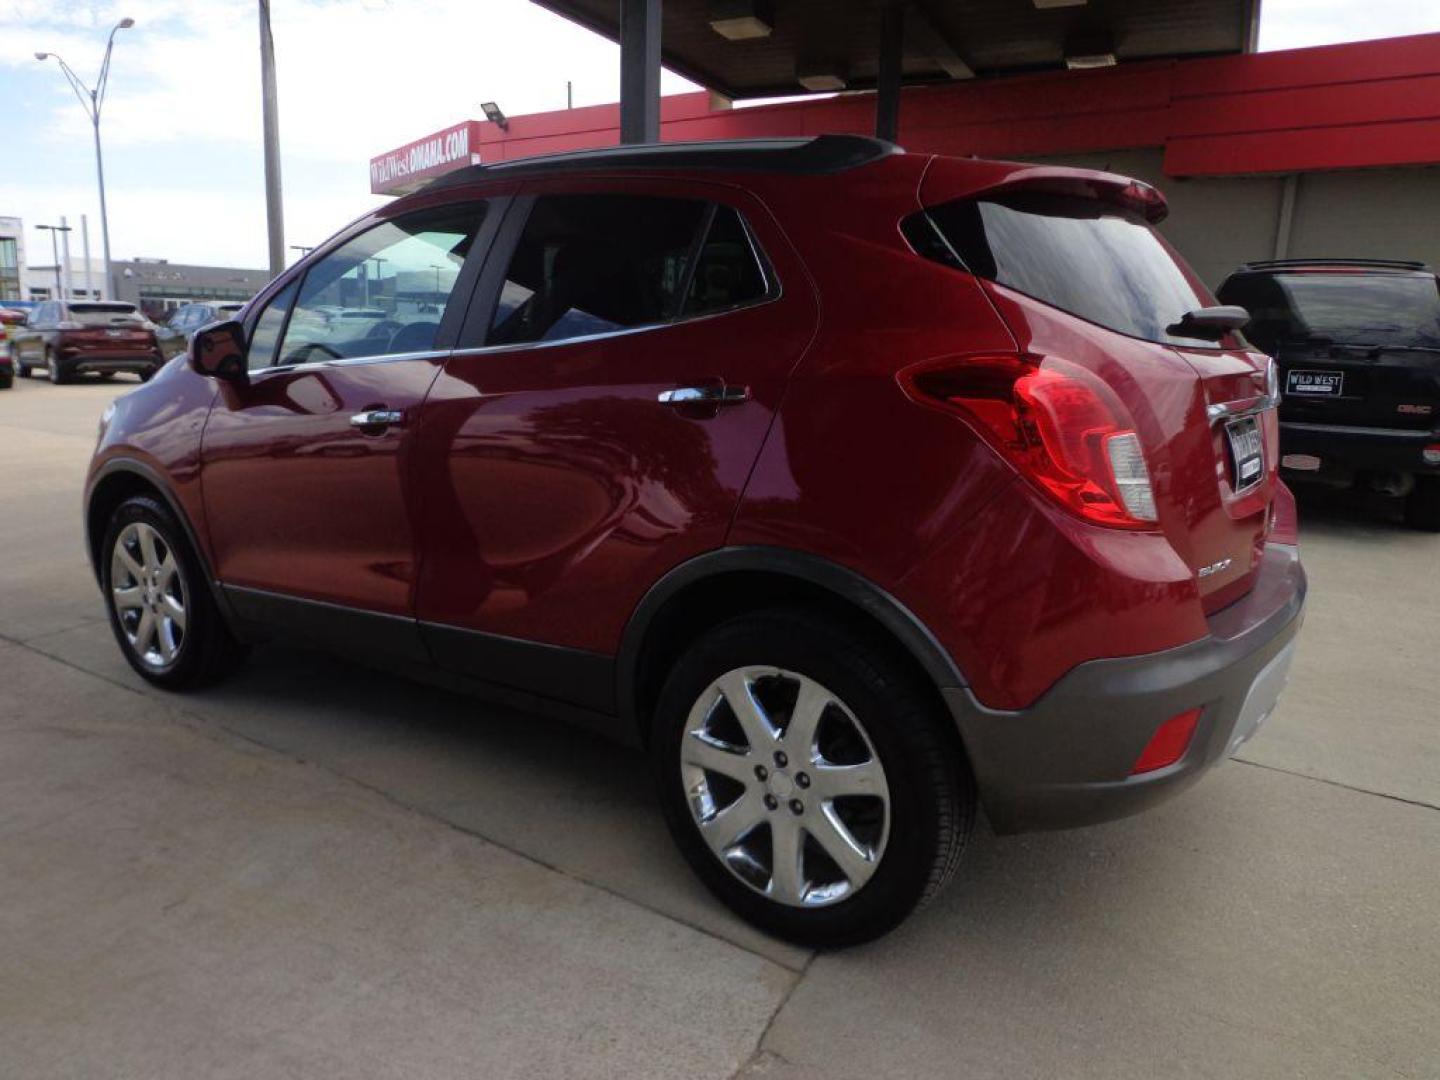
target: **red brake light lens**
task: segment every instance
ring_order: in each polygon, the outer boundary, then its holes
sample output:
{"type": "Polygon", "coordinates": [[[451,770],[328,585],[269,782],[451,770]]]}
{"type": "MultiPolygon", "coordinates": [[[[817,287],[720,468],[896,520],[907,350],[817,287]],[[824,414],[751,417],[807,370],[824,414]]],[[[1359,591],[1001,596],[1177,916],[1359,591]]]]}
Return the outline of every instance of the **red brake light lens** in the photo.
{"type": "Polygon", "coordinates": [[[1189,747],[1202,712],[1202,708],[1195,708],[1174,716],[1160,725],[1130,771],[1131,775],[1154,771],[1173,764],[1183,756],[1189,747]]]}
{"type": "Polygon", "coordinates": [[[1101,380],[1077,365],[1061,360],[1016,354],[976,356],[920,366],[902,374],[902,381],[916,398],[957,412],[977,423],[980,433],[1047,495],[1086,520],[1107,526],[1140,529],[1155,528],[1156,516],[1153,493],[1139,438],[1124,406],[1101,380]]]}

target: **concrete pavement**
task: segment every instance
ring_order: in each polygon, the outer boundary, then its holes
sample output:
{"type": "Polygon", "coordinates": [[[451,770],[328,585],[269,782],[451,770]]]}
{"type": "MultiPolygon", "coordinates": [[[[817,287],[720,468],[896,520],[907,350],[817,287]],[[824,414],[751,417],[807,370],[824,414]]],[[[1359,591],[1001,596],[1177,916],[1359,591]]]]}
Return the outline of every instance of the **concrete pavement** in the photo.
{"type": "Polygon", "coordinates": [[[78,532],[80,481],[100,409],[124,384],[55,387],[22,382],[0,399],[0,847],[0,1072],[29,1076],[829,1076],[1433,1076],[1440,1072],[1440,677],[1427,657],[1440,595],[1440,544],[1333,499],[1301,508],[1313,601],[1290,689],[1278,713],[1242,755],[1172,803],[1142,817],[1094,829],[1008,840],[978,835],[953,888],[894,935],[865,948],[816,958],[756,934],[713,903],[670,848],[638,757],[548,721],[506,712],[310,653],[263,648],[234,680],[198,696],[160,695],[130,673],[109,635],[78,532]]]}

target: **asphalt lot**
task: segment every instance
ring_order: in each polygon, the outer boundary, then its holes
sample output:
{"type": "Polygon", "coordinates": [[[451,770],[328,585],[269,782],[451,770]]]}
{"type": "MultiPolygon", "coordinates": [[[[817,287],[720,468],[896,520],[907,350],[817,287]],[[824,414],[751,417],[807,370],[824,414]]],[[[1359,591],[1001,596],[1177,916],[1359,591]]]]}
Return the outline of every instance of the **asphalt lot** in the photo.
{"type": "Polygon", "coordinates": [[[954,887],[894,935],[865,948],[817,957],[756,935],[710,900],[670,847],[638,757],[551,722],[505,712],[313,654],[262,648],[238,677],[198,697],[154,692],[125,667],[106,626],[79,532],[81,480],[103,404],[132,382],[59,387],[22,381],[0,396],[0,915],[0,1074],[18,1077],[771,1077],[1432,1077],[1440,1075],[1440,715],[1434,627],[1440,607],[1440,537],[1412,533],[1344,499],[1301,506],[1312,601],[1290,687],[1278,713],[1241,755],[1175,801],[1143,817],[1083,831],[1004,839],[978,834],[954,887]]]}

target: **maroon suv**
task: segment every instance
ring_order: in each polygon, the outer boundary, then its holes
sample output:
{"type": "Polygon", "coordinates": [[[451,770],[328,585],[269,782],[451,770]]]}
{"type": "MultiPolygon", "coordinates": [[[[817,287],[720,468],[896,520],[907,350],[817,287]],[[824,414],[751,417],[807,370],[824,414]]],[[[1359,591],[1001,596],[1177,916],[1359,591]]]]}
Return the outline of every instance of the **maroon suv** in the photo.
{"type": "Polygon", "coordinates": [[[166,688],[192,688],[232,666],[250,642],[286,637],[569,717],[648,749],[671,831],[694,869],[725,903],[770,932],[816,944],[863,941],[894,926],[952,875],[978,809],[1002,832],[1078,825],[1134,812],[1178,791],[1246,740],[1274,706],[1288,670],[1305,594],[1291,495],[1277,477],[1274,367],[1239,336],[1246,312],[1219,306],[1153,228],[1166,206],[1151,187],[1104,173],[906,154],[873,139],[827,138],[624,148],[465,169],[356,222],[269,285],[235,321],[211,325],[149,385],[119,399],[105,419],[86,490],[87,538],[119,647],[140,675],[166,688]]]}

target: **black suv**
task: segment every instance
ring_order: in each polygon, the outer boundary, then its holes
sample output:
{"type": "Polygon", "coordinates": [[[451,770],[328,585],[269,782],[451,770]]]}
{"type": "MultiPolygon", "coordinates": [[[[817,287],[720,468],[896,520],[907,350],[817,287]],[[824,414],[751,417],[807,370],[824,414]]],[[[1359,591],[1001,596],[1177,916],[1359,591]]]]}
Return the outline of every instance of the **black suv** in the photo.
{"type": "Polygon", "coordinates": [[[1250,263],[1233,273],[1217,290],[1221,303],[1242,306],[1252,315],[1245,332],[1251,342],[1277,359],[1284,394],[1280,408],[1282,466],[1288,478],[1320,480],[1336,486],[1359,486],[1406,498],[1406,520],[1415,527],[1440,532],[1440,305],[1440,284],[1435,273],[1423,263],[1360,259],[1297,259],[1250,263]]]}

